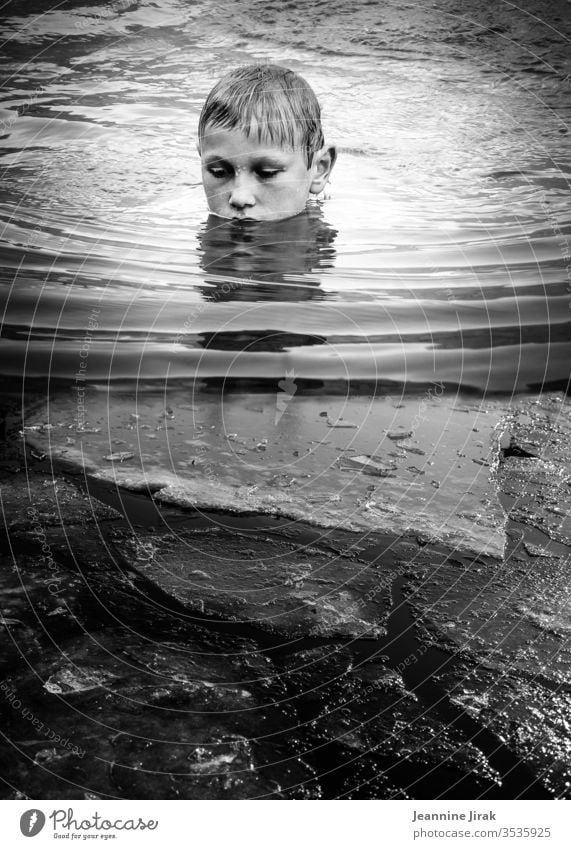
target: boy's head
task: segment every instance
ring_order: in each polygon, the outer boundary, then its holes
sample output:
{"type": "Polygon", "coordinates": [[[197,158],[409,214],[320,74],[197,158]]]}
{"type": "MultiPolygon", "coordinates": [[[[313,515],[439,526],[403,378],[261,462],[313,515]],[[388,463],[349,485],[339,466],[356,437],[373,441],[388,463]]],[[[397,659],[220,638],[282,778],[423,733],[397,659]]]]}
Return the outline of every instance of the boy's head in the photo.
{"type": "Polygon", "coordinates": [[[239,68],[225,75],[210,92],[203,107],[199,122],[199,152],[201,156],[203,183],[211,212],[225,218],[272,220],[290,217],[303,210],[310,193],[319,194],[325,187],[336,156],[335,148],[325,146],[322,129],[320,106],[313,91],[306,81],[290,70],[276,65],[256,65],[239,68]]]}

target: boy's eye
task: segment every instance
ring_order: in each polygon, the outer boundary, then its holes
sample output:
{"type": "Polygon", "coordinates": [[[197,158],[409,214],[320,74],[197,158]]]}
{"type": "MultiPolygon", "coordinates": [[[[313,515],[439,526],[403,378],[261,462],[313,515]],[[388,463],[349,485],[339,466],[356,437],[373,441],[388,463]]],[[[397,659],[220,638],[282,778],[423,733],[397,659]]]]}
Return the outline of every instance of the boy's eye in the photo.
{"type": "Polygon", "coordinates": [[[280,169],[259,168],[256,172],[258,177],[263,180],[268,180],[274,178],[278,174],[280,169]]]}
{"type": "Polygon", "coordinates": [[[229,175],[227,169],[221,166],[209,166],[207,170],[214,178],[221,179],[229,175]]]}

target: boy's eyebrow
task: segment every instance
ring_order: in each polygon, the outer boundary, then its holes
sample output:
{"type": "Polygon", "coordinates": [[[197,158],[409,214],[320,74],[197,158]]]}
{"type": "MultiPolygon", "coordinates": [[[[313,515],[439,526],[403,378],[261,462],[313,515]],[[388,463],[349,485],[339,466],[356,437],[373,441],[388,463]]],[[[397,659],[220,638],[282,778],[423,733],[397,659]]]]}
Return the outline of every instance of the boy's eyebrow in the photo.
{"type": "Polygon", "coordinates": [[[262,165],[269,166],[283,167],[285,163],[284,160],[279,158],[280,157],[275,157],[271,154],[263,154],[253,159],[254,165],[258,166],[262,165]]]}
{"type": "MultiPolygon", "coordinates": [[[[253,168],[283,168],[287,167],[287,162],[282,159],[274,157],[269,154],[265,155],[263,154],[252,159],[251,164],[253,168]]],[[[220,165],[231,166],[232,164],[229,160],[214,153],[212,153],[204,157],[204,165],[220,165]]]]}
{"type": "MultiPolygon", "coordinates": [[[[252,161],[253,167],[266,166],[280,168],[287,164],[287,162],[277,156],[268,153],[253,157],[252,161]]],[[[204,156],[204,161],[206,165],[218,164],[221,165],[231,165],[230,161],[226,159],[221,155],[214,153],[204,156]]]]}
{"type": "Polygon", "coordinates": [[[222,156],[214,154],[210,154],[205,157],[205,164],[228,164],[226,160],[222,156]]]}

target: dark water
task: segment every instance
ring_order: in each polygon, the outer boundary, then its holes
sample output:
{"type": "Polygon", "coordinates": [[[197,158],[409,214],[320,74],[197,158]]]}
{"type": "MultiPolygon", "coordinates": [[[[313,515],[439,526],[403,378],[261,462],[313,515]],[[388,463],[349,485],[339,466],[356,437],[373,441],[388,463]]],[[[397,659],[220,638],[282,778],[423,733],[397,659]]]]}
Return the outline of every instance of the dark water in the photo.
{"type": "Polygon", "coordinates": [[[4,375],[71,379],[82,368],[86,379],[243,378],[276,382],[288,372],[301,380],[425,383],[435,379],[484,391],[510,392],[567,383],[571,350],[569,243],[569,34],[567,3],[438,2],[429,6],[391,2],[270,3],[248,0],[229,4],[226,13],[214,2],[124,2],[89,4],[47,2],[4,6],[1,78],[2,363],[4,375]],[[207,219],[194,140],[200,106],[211,84],[230,65],[263,60],[285,63],[308,78],[323,103],[327,136],[341,147],[329,198],[322,207],[277,226],[236,227],[207,219]]]}
{"type": "MultiPolygon", "coordinates": [[[[247,476],[255,490],[263,481],[295,502],[295,474],[306,505],[316,501],[322,528],[325,508],[372,525],[376,508],[391,502],[390,522],[415,521],[427,509],[438,532],[462,518],[480,537],[504,539],[504,514],[494,500],[498,483],[485,458],[509,400],[461,403],[444,386],[508,395],[567,385],[571,355],[569,155],[570,75],[568,3],[531,0],[523,8],[507,2],[296,2],[152,0],[81,3],[35,2],[3,6],[0,70],[0,252],[0,358],[12,407],[1,471],[28,475],[35,493],[66,483],[52,457],[89,455],[126,487],[138,467],[204,488],[247,476]],[[267,60],[288,65],[309,79],[323,104],[327,137],[341,149],[328,200],[287,221],[266,225],[222,223],[207,216],[194,140],[201,105],[212,84],[229,66],[267,60]],[[397,424],[420,441],[387,479],[366,478],[367,494],[351,511],[344,503],[346,481],[363,483],[358,471],[338,468],[338,454],[372,455],[397,424]],[[21,376],[52,382],[48,400],[21,411],[21,376]],[[359,414],[363,400],[339,401],[348,384],[354,393],[388,392],[369,416],[359,414]],[[23,447],[16,435],[23,424],[46,441],[23,447]],[[117,452],[134,457],[113,469],[103,456],[117,452]],[[196,418],[188,397],[181,398],[197,377],[196,418]],[[87,423],[76,393],[86,384],[87,423]],[[236,380],[247,393],[223,394],[236,380]],[[295,391],[312,390],[299,404],[295,391]],[[482,531],[485,512],[495,521],[482,531]]],[[[420,649],[400,577],[392,588],[386,640],[317,645],[305,638],[277,651],[245,623],[193,618],[113,553],[114,529],[69,523],[65,499],[58,503],[61,529],[43,525],[62,579],[58,593],[46,592],[45,555],[29,530],[4,542],[0,589],[7,639],[1,669],[35,717],[87,750],[84,758],[51,747],[3,697],[0,715],[3,795],[37,798],[250,798],[282,792],[287,797],[393,798],[405,788],[413,798],[542,798],[545,794],[503,740],[446,701],[436,679],[450,659],[434,647],[405,673],[405,685],[419,695],[418,708],[402,708],[401,692],[350,705],[356,729],[383,714],[419,721],[414,746],[447,729],[451,750],[473,740],[502,778],[473,774],[469,760],[462,782],[437,750],[437,763],[409,760],[399,751],[370,756],[379,728],[343,749],[346,729],[324,724],[327,747],[310,724],[362,690],[381,650],[394,669],[420,649]],[[225,786],[199,784],[205,769],[220,770],[225,786]],[[335,690],[349,668],[354,678],[335,690]]],[[[300,534],[300,550],[324,538],[292,521],[195,511],[185,515],[149,499],[79,476],[70,479],[121,511],[120,533],[143,539],[151,525],[175,534],[207,528],[248,533],[273,552],[279,533],[300,534]]],[[[394,554],[368,553],[384,569],[394,554]]]]}

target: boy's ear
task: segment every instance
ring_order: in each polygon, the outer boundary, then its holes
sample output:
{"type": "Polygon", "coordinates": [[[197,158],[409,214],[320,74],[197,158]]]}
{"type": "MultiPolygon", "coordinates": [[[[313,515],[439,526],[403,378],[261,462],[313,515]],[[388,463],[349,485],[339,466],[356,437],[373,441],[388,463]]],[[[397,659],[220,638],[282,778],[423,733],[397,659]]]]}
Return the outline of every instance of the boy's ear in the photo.
{"type": "Polygon", "coordinates": [[[323,148],[315,154],[313,164],[314,176],[310,188],[312,194],[319,194],[324,190],[337,157],[337,151],[335,145],[322,147],[323,148]]]}

